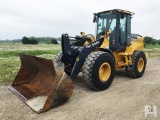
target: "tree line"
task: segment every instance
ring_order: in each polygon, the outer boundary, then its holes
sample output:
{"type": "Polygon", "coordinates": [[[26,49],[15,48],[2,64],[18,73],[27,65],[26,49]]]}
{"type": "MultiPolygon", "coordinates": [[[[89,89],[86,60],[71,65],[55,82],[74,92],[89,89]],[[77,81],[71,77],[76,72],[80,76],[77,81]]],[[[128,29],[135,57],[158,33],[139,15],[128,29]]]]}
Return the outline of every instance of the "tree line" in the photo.
{"type": "MultiPolygon", "coordinates": [[[[0,43],[14,43],[12,44],[16,43],[31,44],[45,43],[48,44],[57,44],[61,42],[61,38],[59,37],[60,38],[46,37],[28,37],[24,36],[22,39],[18,39],[10,40],[6,39],[8,40],[0,40],[0,43]]],[[[144,39],[145,44],[154,45],[160,45],[160,38],[159,40],[155,39],[154,38],[149,36],[145,36],[144,39]]]]}
{"type": "Polygon", "coordinates": [[[148,36],[145,36],[144,39],[145,44],[156,45],[160,45],[160,40],[158,40],[148,36]]]}
{"type": "MultiPolygon", "coordinates": [[[[29,38],[25,36],[22,38],[22,43],[25,44],[36,44],[41,43],[54,44],[58,44],[58,41],[61,41],[61,38],[57,38],[56,40],[56,38],[46,37],[36,37],[38,38],[34,37],[29,37],[29,38]]],[[[149,36],[145,36],[144,39],[145,44],[158,45],[160,45],[160,40],[154,39],[153,38],[149,36]]]]}
{"type": "Polygon", "coordinates": [[[28,37],[24,36],[21,41],[22,41],[22,44],[36,44],[41,43],[54,44],[58,44],[58,40],[56,38],[46,37],[36,37],[38,38],[34,37],[28,37]]]}

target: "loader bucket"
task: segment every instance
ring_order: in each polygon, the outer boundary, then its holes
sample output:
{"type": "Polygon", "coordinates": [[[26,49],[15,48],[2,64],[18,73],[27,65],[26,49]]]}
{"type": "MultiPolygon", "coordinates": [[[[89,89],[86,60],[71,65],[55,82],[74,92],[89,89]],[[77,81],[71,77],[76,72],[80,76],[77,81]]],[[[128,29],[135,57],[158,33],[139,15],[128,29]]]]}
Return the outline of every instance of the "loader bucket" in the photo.
{"type": "Polygon", "coordinates": [[[17,75],[16,76],[14,81],[12,85],[8,87],[8,88],[30,107],[36,112],[39,113],[44,112],[50,109],[51,108],[56,107],[62,104],[68,100],[71,96],[73,92],[73,84],[72,80],[68,77],[66,73],[59,71],[57,71],[54,67],[53,61],[51,60],[37,57],[24,54],[19,54],[21,61],[21,67],[17,75]]]}

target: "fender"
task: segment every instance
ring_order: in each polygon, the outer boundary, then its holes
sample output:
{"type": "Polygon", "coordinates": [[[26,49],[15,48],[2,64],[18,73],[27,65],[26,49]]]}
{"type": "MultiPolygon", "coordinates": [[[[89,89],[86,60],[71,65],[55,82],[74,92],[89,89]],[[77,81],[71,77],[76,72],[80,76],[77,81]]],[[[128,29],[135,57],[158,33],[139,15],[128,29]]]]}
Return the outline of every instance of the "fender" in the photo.
{"type": "Polygon", "coordinates": [[[113,53],[110,49],[106,48],[97,48],[101,51],[107,52],[113,56],[115,62],[115,58],[113,53]]]}
{"type": "Polygon", "coordinates": [[[95,49],[100,47],[104,40],[104,38],[100,38],[84,47],[83,49],[76,59],[76,61],[72,70],[72,72],[70,76],[71,78],[72,79],[77,76],[80,71],[80,69],[81,69],[83,65],[85,60],[89,54],[95,50],[95,49]]]}

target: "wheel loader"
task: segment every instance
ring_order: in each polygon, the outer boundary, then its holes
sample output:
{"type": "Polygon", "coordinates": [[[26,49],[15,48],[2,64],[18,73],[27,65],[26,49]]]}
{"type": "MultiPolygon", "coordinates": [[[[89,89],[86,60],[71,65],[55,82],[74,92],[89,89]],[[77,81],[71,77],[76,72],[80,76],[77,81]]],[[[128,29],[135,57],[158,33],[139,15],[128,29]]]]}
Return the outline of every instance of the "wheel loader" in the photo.
{"type": "Polygon", "coordinates": [[[115,71],[119,69],[124,69],[128,77],[133,78],[140,78],[144,73],[146,67],[147,59],[146,61],[147,55],[142,51],[144,47],[144,41],[142,36],[138,34],[131,34],[131,20],[134,13],[129,11],[118,9],[103,11],[102,12],[94,13],[94,17],[93,21],[96,25],[96,37],[90,34],[86,35],[82,31],[80,36],[71,37],[67,34],[62,34],[61,41],[61,45],[62,51],[56,58],[54,62],[50,60],[24,54],[20,54],[21,63],[21,67],[13,83],[9,88],[12,91],[37,113],[40,113],[48,110],[51,108],[61,105],[69,99],[73,92],[73,84],[72,80],[82,71],[84,79],[89,88],[96,90],[104,90],[108,88],[111,84],[113,80],[115,75],[115,71]],[[64,68],[59,69],[61,65],[64,68]]]}

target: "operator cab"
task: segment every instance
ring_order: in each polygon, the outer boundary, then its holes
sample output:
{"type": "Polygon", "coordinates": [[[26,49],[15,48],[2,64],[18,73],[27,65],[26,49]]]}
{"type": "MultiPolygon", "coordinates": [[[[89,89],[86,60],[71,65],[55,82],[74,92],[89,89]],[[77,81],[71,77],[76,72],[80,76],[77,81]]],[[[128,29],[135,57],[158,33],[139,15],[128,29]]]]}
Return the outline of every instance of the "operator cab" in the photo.
{"type": "Polygon", "coordinates": [[[135,13],[124,10],[116,9],[115,9],[113,10],[106,11],[95,13],[94,12],[94,17],[93,22],[96,22],[97,27],[96,28],[96,39],[100,38],[102,36],[107,35],[105,36],[109,35],[109,49],[111,49],[113,51],[125,51],[126,47],[130,45],[131,27],[131,19],[133,14],[135,13]],[[107,34],[108,33],[110,34],[107,34]]]}

